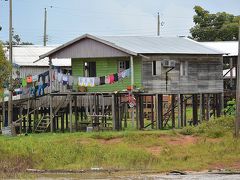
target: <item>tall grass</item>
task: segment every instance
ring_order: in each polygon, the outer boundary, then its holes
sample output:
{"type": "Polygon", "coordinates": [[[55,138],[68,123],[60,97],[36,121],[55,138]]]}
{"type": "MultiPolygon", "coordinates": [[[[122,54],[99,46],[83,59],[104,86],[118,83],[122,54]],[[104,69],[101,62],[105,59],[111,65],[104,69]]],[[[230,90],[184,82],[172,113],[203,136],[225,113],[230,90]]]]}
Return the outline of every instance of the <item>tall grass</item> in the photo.
{"type": "MultiPolygon", "coordinates": [[[[229,134],[232,130],[232,123],[230,118],[222,118],[203,124],[198,127],[192,128],[193,132],[188,134],[201,135],[196,143],[188,144],[180,144],[174,145],[167,142],[173,138],[182,138],[182,136],[175,131],[134,131],[90,133],[42,134],[14,137],[6,137],[0,136],[0,172],[22,172],[29,168],[56,170],[56,169],[73,170],[88,169],[92,167],[100,167],[109,169],[138,170],[156,170],[160,171],[181,170],[195,170],[208,169],[211,164],[218,163],[230,164],[240,159],[240,142],[234,139],[229,134]],[[160,151],[152,153],[149,149],[158,147],[160,151]],[[218,137],[218,141],[210,141],[208,137],[218,137]],[[222,131],[225,132],[220,136],[215,134],[222,131]],[[216,131],[211,129],[216,127],[216,131]]],[[[181,131],[182,134],[187,134],[187,128],[181,131]]]]}

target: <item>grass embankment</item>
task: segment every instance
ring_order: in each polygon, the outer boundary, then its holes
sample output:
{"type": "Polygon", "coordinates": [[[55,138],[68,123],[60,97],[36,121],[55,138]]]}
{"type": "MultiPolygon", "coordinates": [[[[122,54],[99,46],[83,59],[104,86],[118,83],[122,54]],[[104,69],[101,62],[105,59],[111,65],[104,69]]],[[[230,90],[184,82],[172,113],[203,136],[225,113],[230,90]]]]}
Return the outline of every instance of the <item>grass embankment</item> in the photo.
{"type": "Polygon", "coordinates": [[[105,132],[62,134],[38,134],[26,136],[14,137],[6,137],[0,136],[0,173],[15,172],[22,172],[29,168],[54,170],[58,169],[73,170],[88,169],[92,167],[101,167],[105,169],[142,170],[156,170],[160,172],[175,170],[193,170],[197,171],[205,169],[218,168],[239,168],[240,156],[240,141],[232,138],[233,118],[220,118],[201,125],[197,127],[188,127],[181,130],[155,131],[143,131],[105,132]]]}

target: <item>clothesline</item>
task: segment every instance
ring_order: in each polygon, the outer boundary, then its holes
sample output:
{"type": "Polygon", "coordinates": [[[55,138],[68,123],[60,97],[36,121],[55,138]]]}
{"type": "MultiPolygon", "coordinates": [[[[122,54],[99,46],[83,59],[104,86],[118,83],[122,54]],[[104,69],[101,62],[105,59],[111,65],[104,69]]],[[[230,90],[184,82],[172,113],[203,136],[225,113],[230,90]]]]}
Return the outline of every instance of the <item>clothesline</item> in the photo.
{"type": "MultiPolygon", "coordinates": [[[[127,69],[118,73],[106,75],[107,76],[95,77],[88,77],[72,76],[68,71],[65,75],[59,68],[54,68],[51,74],[52,80],[52,82],[56,81],[61,84],[65,86],[67,85],[70,89],[75,85],[81,86],[84,87],[92,87],[107,84],[112,84],[116,82],[120,81],[125,78],[130,76],[130,73],[131,75],[130,69],[127,69]]],[[[24,78],[17,78],[16,82],[15,83],[15,87],[18,87],[13,91],[13,95],[17,95],[22,94],[26,95],[30,93],[30,95],[34,96],[39,95],[44,95],[45,91],[44,93],[45,88],[49,87],[50,85],[50,75],[49,70],[45,72],[37,75],[30,75],[24,78]]]]}

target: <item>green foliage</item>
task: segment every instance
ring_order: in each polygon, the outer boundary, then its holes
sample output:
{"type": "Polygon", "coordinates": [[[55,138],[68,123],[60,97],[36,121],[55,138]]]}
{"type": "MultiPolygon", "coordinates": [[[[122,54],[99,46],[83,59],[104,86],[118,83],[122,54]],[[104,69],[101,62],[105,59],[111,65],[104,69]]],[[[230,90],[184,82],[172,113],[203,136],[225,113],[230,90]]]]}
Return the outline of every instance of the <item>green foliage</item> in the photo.
{"type": "Polygon", "coordinates": [[[232,100],[227,102],[227,106],[224,110],[225,114],[230,116],[234,116],[236,113],[236,103],[235,99],[232,100]]]}
{"type": "Polygon", "coordinates": [[[4,81],[5,83],[6,79],[7,81],[10,74],[11,70],[11,66],[7,60],[7,59],[4,52],[2,44],[0,42],[0,90],[2,86],[3,88],[4,81]]]}
{"type": "Polygon", "coordinates": [[[240,16],[235,16],[231,14],[229,14],[225,12],[219,12],[215,14],[212,14],[208,11],[199,6],[195,6],[194,8],[196,15],[194,15],[193,20],[195,24],[195,26],[190,29],[190,33],[191,33],[193,39],[200,41],[224,41],[237,40],[238,38],[238,30],[239,26],[240,16]]]}
{"type": "Polygon", "coordinates": [[[227,134],[231,132],[233,132],[232,131],[234,127],[234,118],[232,117],[226,116],[228,117],[223,117],[215,119],[211,119],[210,121],[206,121],[199,125],[195,127],[191,126],[188,126],[184,128],[180,131],[181,134],[186,135],[201,135],[214,138],[222,137],[227,134]]]}

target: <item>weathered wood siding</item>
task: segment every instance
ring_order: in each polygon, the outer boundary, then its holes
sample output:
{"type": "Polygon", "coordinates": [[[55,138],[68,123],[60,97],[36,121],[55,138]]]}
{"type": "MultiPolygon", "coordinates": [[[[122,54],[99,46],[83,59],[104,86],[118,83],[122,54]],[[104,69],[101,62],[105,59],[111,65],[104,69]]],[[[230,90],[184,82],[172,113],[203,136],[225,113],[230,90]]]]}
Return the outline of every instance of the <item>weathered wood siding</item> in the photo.
{"type": "Polygon", "coordinates": [[[130,56],[124,52],[121,51],[111,47],[104,44],[91,39],[84,39],[67,47],[59,52],[57,52],[51,56],[52,59],[57,58],[86,58],[105,57],[121,57],[130,56]]]}
{"type": "Polygon", "coordinates": [[[223,70],[222,57],[220,56],[205,56],[191,55],[187,56],[182,55],[162,56],[150,56],[150,59],[143,59],[142,72],[143,84],[145,91],[153,93],[164,93],[168,94],[179,93],[183,94],[202,93],[219,93],[223,92],[223,81],[222,68],[223,70]],[[162,68],[161,75],[153,76],[152,73],[152,61],[161,61],[165,59],[176,60],[176,66],[173,70],[168,73],[168,87],[166,92],[166,74],[165,72],[169,69],[162,68]],[[188,61],[188,76],[180,76],[180,61],[188,61]]]}
{"type": "MultiPolygon", "coordinates": [[[[125,61],[131,59],[128,57],[120,57],[118,58],[100,58],[72,59],[72,70],[73,76],[80,76],[84,77],[84,62],[96,62],[96,67],[97,77],[104,76],[111,74],[117,73],[118,69],[118,61],[125,61]]],[[[91,88],[89,86],[88,91],[89,92],[109,92],[120,91],[128,88],[126,87],[131,85],[130,77],[129,77],[117,82],[113,84],[109,84],[96,86],[91,88]]],[[[139,57],[135,57],[134,60],[134,83],[137,87],[141,87],[142,77],[142,73],[141,75],[142,69],[142,59],[139,57]]]]}

